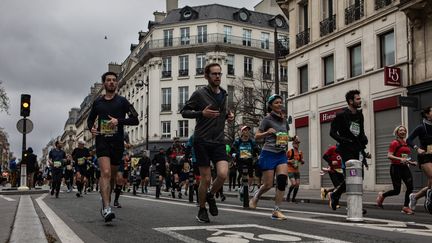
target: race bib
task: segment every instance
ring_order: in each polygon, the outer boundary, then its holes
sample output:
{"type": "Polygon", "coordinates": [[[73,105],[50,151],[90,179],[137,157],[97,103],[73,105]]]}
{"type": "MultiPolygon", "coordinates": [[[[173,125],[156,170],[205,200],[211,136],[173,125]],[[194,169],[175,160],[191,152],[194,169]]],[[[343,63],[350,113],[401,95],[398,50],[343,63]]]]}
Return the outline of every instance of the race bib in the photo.
{"type": "Polygon", "coordinates": [[[62,164],[61,161],[54,161],[53,164],[55,168],[57,168],[61,167],[62,164]]]}
{"type": "Polygon", "coordinates": [[[357,137],[360,133],[360,124],[359,124],[355,122],[351,122],[350,129],[351,133],[355,136],[357,137]]]}
{"type": "Polygon", "coordinates": [[[288,133],[284,132],[280,132],[276,133],[276,146],[279,147],[286,148],[288,145],[288,137],[289,139],[288,133]]]}
{"type": "Polygon", "coordinates": [[[295,160],[293,163],[293,167],[296,168],[298,168],[300,163],[298,160],[295,160]]]}
{"type": "Polygon", "coordinates": [[[248,150],[240,150],[240,158],[243,159],[247,159],[252,158],[252,155],[250,151],[248,150]]]}
{"type": "Polygon", "coordinates": [[[113,127],[112,128],[109,124],[109,120],[104,120],[102,119],[100,124],[100,134],[105,135],[112,135],[116,133],[117,131],[117,126],[113,127]]]}
{"type": "Polygon", "coordinates": [[[66,166],[67,170],[72,170],[72,164],[71,166],[70,164],[66,166]]]}
{"type": "Polygon", "coordinates": [[[404,159],[408,158],[408,154],[402,153],[401,156],[401,158],[406,158],[404,159]]]}
{"type": "Polygon", "coordinates": [[[426,153],[431,154],[432,154],[432,145],[427,145],[427,149],[426,153]]]}
{"type": "Polygon", "coordinates": [[[78,158],[77,162],[78,164],[79,165],[83,165],[85,162],[85,158],[78,158]]]}

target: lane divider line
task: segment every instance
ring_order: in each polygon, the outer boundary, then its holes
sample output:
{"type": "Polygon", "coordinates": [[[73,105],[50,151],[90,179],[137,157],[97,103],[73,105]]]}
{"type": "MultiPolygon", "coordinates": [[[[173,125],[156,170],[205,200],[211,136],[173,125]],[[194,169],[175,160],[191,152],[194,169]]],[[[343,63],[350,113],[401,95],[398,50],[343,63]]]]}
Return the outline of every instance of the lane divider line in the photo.
{"type": "Polygon", "coordinates": [[[42,200],[49,194],[44,194],[35,200],[51,224],[57,235],[62,243],[82,243],[84,242],[60,217],[55,214],[55,212],[42,200]]]}
{"type": "Polygon", "coordinates": [[[3,196],[5,195],[0,195],[0,198],[2,198],[6,200],[11,202],[12,201],[17,201],[14,199],[9,197],[3,196]]]}

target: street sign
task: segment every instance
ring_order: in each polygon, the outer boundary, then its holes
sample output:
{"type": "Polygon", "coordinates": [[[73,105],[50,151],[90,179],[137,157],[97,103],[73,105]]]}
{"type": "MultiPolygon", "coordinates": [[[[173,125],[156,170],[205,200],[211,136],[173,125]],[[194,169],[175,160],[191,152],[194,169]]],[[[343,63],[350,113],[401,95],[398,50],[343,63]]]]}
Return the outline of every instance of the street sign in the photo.
{"type": "Polygon", "coordinates": [[[403,96],[399,96],[399,105],[401,106],[405,106],[409,107],[418,108],[418,98],[416,97],[410,96],[412,97],[403,96]]]}
{"type": "Polygon", "coordinates": [[[17,122],[16,127],[17,125],[17,129],[20,133],[24,134],[24,119],[26,119],[26,130],[25,134],[26,134],[30,133],[33,129],[33,124],[31,120],[29,119],[28,119],[25,118],[21,119],[17,122]]]}
{"type": "Polygon", "coordinates": [[[385,85],[390,86],[400,86],[402,85],[401,74],[401,70],[400,68],[392,67],[386,67],[388,66],[384,67],[384,77],[385,85]]]}

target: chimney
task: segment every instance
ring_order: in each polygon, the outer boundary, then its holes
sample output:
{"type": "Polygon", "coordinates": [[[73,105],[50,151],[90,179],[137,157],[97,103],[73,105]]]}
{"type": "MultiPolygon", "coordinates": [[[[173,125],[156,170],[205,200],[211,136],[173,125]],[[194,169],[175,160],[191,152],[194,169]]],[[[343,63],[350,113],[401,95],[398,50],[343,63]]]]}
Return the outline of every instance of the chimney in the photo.
{"type": "Polygon", "coordinates": [[[174,10],[172,9],[177,9],[178,7],[178,0],[166,0],[166,12],[169,13],[169,11],[174,10]]]}
{"type": "Polygon", "coordinates": [[[166,13],[162,12],[155,11],[153,14],[154,16],[154,20],[156,23],[160,23],[161,22],[165,19],[166,15],[166,13]]]}

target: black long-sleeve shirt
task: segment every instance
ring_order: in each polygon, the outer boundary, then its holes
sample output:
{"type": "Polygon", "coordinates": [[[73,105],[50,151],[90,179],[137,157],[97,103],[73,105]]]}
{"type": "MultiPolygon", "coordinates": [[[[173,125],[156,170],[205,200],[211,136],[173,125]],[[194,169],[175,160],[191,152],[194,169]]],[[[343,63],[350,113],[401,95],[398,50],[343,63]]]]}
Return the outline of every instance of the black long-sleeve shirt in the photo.
{"type": "Polygon", "coordinates": [[[410,147],[414,147],[414,139],[418,137],[420,142],[420,146],[419,147],[424,150],[426,150],[428,145],[432,145],[432,126],[428,124],[424,123],[423,123],[419,125],[411,132],[411,133],[407,139],[407,143],[410,147]]]}
{"type": "Polygon", "coordinates": [[[330,136],[338,142],[343,149],[347,149],[351,151],[360,151],[366,148],[368,141],[364,131],[364,118],[362,112],[358,110],[354,115],[347,107],[341,112],[337,113],[336,118],[331,122],[330,136]]]}
{"type": "Polygon", "coordinates": [[[116,94],[113,98],[109,100],[105,99],[105,96],[98,97],[93,104],[87,121],[87,125],[88,129],[92,129],[93,125],[98,117],[98,136],[104,136],[113,140],[123,142],[124,138],[124,125],[139,125],[138,115],[136,111],[126,98],[122,96],[116,94]],[[112,129],[107,128],[106,123],[110,120],[109,116],[116,118],[118,120],[118,124],[116,128],[112,129]],[[100,134],[105,132],[112,133],[108,135],[100,134]],[[127,113],[128,118],[125,117],[127,113]]]}

